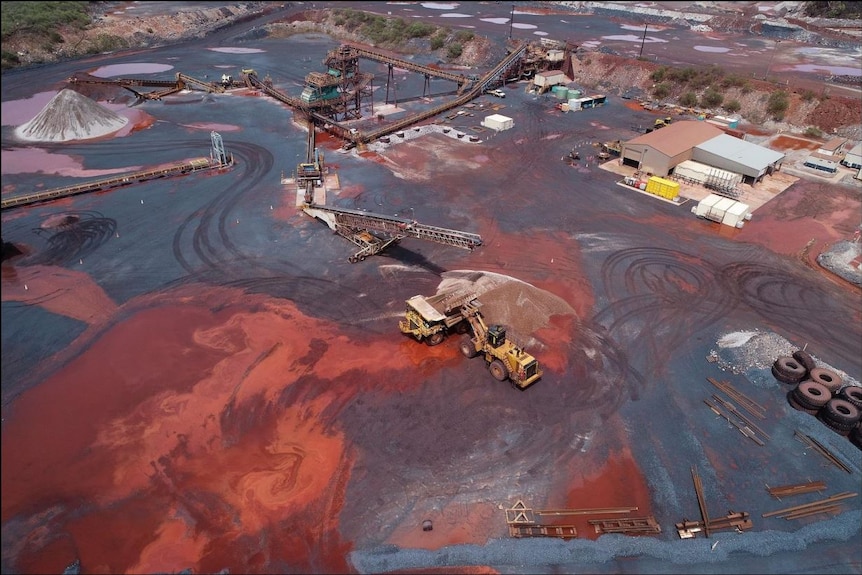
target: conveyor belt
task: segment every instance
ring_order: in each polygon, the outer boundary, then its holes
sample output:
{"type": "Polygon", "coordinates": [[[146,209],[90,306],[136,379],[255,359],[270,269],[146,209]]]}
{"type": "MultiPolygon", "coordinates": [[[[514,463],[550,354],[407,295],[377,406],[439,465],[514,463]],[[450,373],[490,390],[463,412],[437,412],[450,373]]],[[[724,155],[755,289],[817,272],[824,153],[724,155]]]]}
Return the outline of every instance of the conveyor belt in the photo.
{"type": "Polygon", "coordinates": [[[159,169],[139,171],[71,186],[62,187],[24,195],[20,195],[4,198],[0,202],[0,209],[19,207],[89,192],[105,190],[129,185],[147,180],[184,174],[194,171],[219,167],[219,163],[214,164],[209,158],[199,158],[186,163],[159,169]]]}
{"type": "Polygon", "coordinates": [[[483,245],[480,235],[422,224],[410,219],[371,213],[358,210],[312,205],[310,209],[327,211],[333,215],[336,226],[342,226],[357,230],[364,230],[402,237],[411,237],[470,250],[483,245]]]}
{"type": "Polygon", "coordinates": [[[357,210],[311,204],[302,208],[306,213],[325,222],[333,231],[355,243],[360,249],[357,253],[350,257],[349,261],[354,262],[363,260],[368,256],[379,253],[389,246],[407,237],[415,238],[470,250],[482,245],[481,235],[421,224],[413,220],[394,216],[388,216],[357,210]]]}

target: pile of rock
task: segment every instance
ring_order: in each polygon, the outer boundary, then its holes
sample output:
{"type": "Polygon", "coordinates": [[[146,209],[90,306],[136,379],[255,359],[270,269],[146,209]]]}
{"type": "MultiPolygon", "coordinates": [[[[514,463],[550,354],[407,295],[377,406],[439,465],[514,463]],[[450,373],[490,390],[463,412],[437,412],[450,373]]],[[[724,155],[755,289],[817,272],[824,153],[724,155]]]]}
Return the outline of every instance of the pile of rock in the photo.
{"type": "Polygon", "coordinates": [[[788,403],[795,409],[814,415],[825,425],[835,432],[850,439],[853,444],[862,450],[862,387],[854,385],[845,385],[839,375],[833,371],[818,366],[810,354],[803,350],[797,350],[790,356],[777,357],[772,367],[772,373],[777,380],[795,386],[787,395],[788,403]]]}

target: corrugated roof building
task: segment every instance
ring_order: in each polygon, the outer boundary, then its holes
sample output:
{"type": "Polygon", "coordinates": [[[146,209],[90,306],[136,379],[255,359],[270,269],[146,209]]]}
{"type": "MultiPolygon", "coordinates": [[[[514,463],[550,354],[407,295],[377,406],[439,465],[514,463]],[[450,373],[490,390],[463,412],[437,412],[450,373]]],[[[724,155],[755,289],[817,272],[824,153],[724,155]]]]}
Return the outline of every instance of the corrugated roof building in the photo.
{"type": "Polygon", "coordinates": [[[833,156],[840,154],[844,150],[847,140],[843,138],[834,138],[820,146],[817,152],[821,154],[833,156]]]}
{"type": "Polygon", "coordinates": [[[862,167],[862,143],[858,143],[846,153],[840,163],[844,166],[857,169],[862,167]]]}
{"type": "Polygon", "coordinates": [[[692,152],[695,147],[709,140],[724,134],[721,129],[709,123],[698,121],[680,121],[635,138],[622,144],[621,157],[623,164],[636,167],[642,172],[653,174],[662,177],[668,175],[675,166],[686,160],[692,159],[692,152]]]}
{"type": "Polygon", "coordinates": [[[745,182],[752,184],[779,169],[785,154],[728,135],[723,134],[696,145],[693,150],[691,159],[712,166],[732,172],[742,174],[745,182]]]}

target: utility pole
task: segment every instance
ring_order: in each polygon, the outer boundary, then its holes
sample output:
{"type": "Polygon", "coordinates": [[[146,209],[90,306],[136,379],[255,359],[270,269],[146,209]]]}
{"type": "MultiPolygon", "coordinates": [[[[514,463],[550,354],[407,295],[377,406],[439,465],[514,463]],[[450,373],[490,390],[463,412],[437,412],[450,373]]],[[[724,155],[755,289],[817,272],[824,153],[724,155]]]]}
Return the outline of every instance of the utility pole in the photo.
{"type": "Polygon", "coordinates": [[[642,56],[644,48],[646,33],[647,33],[648,25],[649,24],[645,23],[645,26],[642,39],[642,42],[638,59],[640,59],[642,56]]]}
{"type": "Polygon", "coordinates": [[[513,3],[512,7],[510,19],[510,25],[508,39],[511,40],[512,38],[512,30],[513,26],[514,14],[515,5],[513,3]]]}
{"type": "Polygon", "coordinates": [[[775,57],[777,51],[777,47],[781,40],[776,40],[773,49],[767,68],[765,78],[764,76],[764,81],[768,81],[768,77],[775,57]]]}

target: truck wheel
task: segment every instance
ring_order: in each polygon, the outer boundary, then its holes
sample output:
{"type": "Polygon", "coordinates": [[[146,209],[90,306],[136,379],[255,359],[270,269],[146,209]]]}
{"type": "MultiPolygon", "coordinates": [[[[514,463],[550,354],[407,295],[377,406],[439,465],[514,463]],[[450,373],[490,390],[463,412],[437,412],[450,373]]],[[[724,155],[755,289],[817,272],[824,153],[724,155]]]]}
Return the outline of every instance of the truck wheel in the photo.
{"type": "Polygon", "coordinates": [[[803,350],[798,350],[793,352],[792,357],[810,372],[812,370],[817,366],[813,358],[810,354],[803,350]]]}
{"type": "Polygon", "coordinates": [[[473,339],[466,335],[462,339],[460,345],[460,349],[463,355],[468,358],[474,358],[478,353],[472,340],[473,339]]]}
{"type": "Polygon", "coordinates": [[[508,377],[508,371],[502,361],[498,359],[494,359],[489,365],[489,370],[491,374],[496,380],[501,381],[505,381],[508,377]]]}
{"type": "Polygon", "coordinates": [[[805,408],[814,409],[819,409],[825,405],[831,398],[831,393],[826,387],[819,383],[810,380],[806,380],[798,385],[795,390],[795,398],[799,404],[805,408]]]}
{"type": "Polygon", "coordinates": [[[777,358],[773,365],[775,371],[784,378],[783,381],[790,383],[797,383],[803,380],[807,374],[805,367],[798,362],[793,357],[784,356],[777,358]]]}
{"type": "Polygon", "coordinates": [[[425,341],[428,346],[435,346],[441,343],[445,339],[445,335],[441,330],[440,332],[436,332],[427,337],[425,341]]]}
{"type": "Polygon", "coordinates": [[[862,387],[856,386],[851,386],[847,385],[838,393],[838,397],[854,405],[858,409],[862,410],[862,387]]]}
{"type": "Polygon", "coordinates": [[[854,405],[844,400],[835,398],[830,400],[821,411],[824,418],[838,426],[845,426],[848,430],[860,421],[860,412],[854,405]]]}
{"type": "Polygon", "coordinates": [[[800,383],[795,377],[789,378],[784,375],[778,371],[774,364],[771,368],[772,375],[780,382],[790,384],[794,384],[800,383]]]}
{"type": "Polygon", "coordinates": [[[809,374],[809,379],[821,384],[828,389],[834,394],[838,392],[842,386],[842,378],[832,371],[824,368],[813,368],[809,374]]]}

